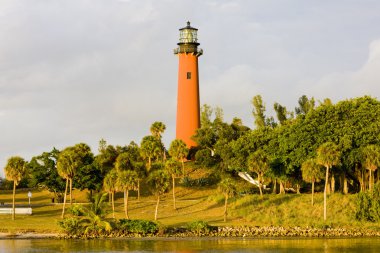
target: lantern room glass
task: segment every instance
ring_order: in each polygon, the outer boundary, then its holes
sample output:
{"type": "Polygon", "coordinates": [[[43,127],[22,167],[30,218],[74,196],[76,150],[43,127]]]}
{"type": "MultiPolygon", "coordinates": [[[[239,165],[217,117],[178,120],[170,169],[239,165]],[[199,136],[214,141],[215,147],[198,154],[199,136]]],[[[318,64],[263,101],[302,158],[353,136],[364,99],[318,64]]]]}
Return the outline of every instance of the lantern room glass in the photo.
{"type": "Polygon", "coordinates": [[[186,28],[181,30],[180,31],[180,37],[179,42],[182,43],[197,43],[197,30],[193,29],[190,29],[186,28]]]}

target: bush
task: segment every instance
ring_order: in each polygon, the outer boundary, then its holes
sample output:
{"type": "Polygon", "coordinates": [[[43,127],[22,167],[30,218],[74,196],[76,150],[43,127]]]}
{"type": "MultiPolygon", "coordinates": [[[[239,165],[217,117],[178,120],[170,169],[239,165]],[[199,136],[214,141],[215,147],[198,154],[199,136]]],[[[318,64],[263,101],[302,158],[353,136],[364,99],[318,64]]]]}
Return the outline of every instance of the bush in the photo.
{"type": "Polygon", "coordinates": [[[155,234],[157,233],[159,229],[159,225],[156,223],[152,221],[144,220],[136,220],[124,219],[120,219],[119,222],[119,229],[123,231],[125,233],[130,233],[146,235],[147,234],[155,234]]]}
{"type": "Polygon", "coordinates": [[[81,235],[83,232],[83,228],[81,224],[81,219],[74,217],[69,217],[71,218],[66,218],[60,221],[58,221],[58,224],[64,232],[68,235],[75,235],[73,236],[81,235]]]}
{"type": "Polygon", "coordinates": [[[83,206],[78,204],[73,204],[75,205],[70,206],[68,210],[68,212],[74,216],[85,216],[86,214],[86,212],[83,206]]]}
{"type": "Polygon", "coordinates": [[[207,234],[212,230],[212,228],[207,222],[198,220],[199,221],[194,221],[187,224],[187,229],[192,232],[198,234],[196,235],[207,234]]]}
{"type": "Polygon", "coordinates": [[[377,183],[376,183],[374,188],[372,192],[366,192],[364,193],[362,192],[357,195],[356,202],[356,208],[355,219],[360,220],[376,222],[380,221],[380,182],[379,182],[377,183]]]}

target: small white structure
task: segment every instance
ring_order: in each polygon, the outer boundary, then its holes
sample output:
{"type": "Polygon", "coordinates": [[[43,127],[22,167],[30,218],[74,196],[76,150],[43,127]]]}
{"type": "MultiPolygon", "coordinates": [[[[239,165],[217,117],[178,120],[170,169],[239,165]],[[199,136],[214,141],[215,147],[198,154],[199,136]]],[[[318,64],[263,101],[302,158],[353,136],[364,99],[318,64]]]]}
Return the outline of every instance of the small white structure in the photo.
{"type": "MultiPolygon", "coordinates": [[[[254,179],[246,172],[239,172],[238,174],[239,176],[252,184],[256,185],[258,188],[260,185],[259,181],[254,179]]],[[[266,190],[266,185],[262,185],[264,190],[265,188],[266,190]]]]}
{"type": "MultiPolygon", "coordinates": [[[[17,207],[19,208],[15,208],[15,214],[32,215],[32,209],[31,207],[23,208],[17,207]]],[[[13,212],[13,208],[9,208],[1,207],[0,210],[0,214],[12,214],[13,212]]]]}

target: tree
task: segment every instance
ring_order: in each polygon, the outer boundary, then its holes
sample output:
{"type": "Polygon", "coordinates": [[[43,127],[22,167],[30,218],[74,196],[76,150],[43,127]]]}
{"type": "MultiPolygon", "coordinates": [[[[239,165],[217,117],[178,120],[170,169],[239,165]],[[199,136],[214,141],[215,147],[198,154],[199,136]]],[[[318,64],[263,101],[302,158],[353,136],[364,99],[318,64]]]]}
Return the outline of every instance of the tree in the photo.
{"type": "Polygon", "coordinates": [[[247,163],[248,167],[251,171],[256,173],[258,177],[259,184],[260,196],[262,196],[262,187],[264,180],[264,176],[269,170],[269,168],[270,160],[268,156],[264,151],[259,149],[248,157],[248,159],[247,163]]]}
{"type": "Polygon", "coordinates": [[[145,176],[145,167],[142,161],[142,159],[140,155],[140,151],[137,145],[133,142],[131,142],[131,144],[127,146],[126,150],[122,153],[120,153],[116,160],[115,165],[116,170],[119,171],[128,170],[135,171],[137,174],[137,185],[138,201],[140,198],[140,182],[145,176]]]}
{"type": "Polygon", "coordinates": [[[324,220],[326,220],[327,216],[327,191],[329,176],[329,169],[333,166],[338,165],[340,161],[340,152],[337,145],[335,143],[331,142],[327,142],[323,144],[317,149],[317,163],[325,167],[326,169],[325,185],[324,192],[324,220]]]}
{"type": "Polygon", "coordinates": [[[21,180],[24,175],[25,175],[26,169],[26,163],[24,159],[18,156],[14,156],[9,158],[6,165],[4,169],[5,171],[5,175],[7,180],[13,181],[13,187],[12,208],[12,220],[15,220],[15,193],[16,187],[21,180]]]}
{"type": "Polygon", "coordinates": [[[99,141],[99,150],[98,148],[99,153],[95,158],[95,162],[100,169],[103,176],[105,176],[108,172],[114,168],[114,164],[119,154],[119,150],[117,150],[114,146],[110,145],[107,145],[106,141],[102,139],[102,140],[99,141]]]}
{"type": "Polygon", "coordinates": [[[363,165],[369,172],[369,191],[372,191],[374,183],[372,172],[374,173],[380,165],[380,147],[376,145],[366,145],[362,150],[362,161],[363,165]]]}
{"type": "Polygon", "coordinates": [[[137,180],[138,176],[136,172],[134,171],[129,170],[125,170],[123,171],[119,171],[118,174],[117,183],[117,187],[118,189],[123,191],[124,193],[124,205],[125,215],[127,219],[129,219],[128,212],[128,206],[129,190],[136,190],[137,188],[137,180]]]}
{"type": "Polygon", "coordinates": [[[176,139],[172,141],[170,145],[169,152],[170,156],[178,161],[180,161],[182,165],[182,172],[183,176],[185,175],[184,168],[184,161],[186,158],[188,154],[189,150],[186,145],[185,142],[179,139],[176,139]]]}
{"type": "Polygon", "coordinates": [[[255,120],[255,124],[257,128],[261,128],[266,126],[265,110],[265,106],[263,103],[261,95],[257,95],[252,98],[251,102],[253,106],[252,114],[253,114],[255,120]]]}
{"type": "Polygon", "coordinates": [[[89,160],[92,156],[90,147],[87,144],[82,143],[69,147],[65,148],[59,155],[57,162],[58,173],[62,178],[66,179],[66,183],[64,199],[62,215],[62,219],[64,217],[66,200],[67,192],[68,185],[70,185],[70,205],[72,202],[72,192],[73,178],[77,171],[81,169],[81,167],[88,165],[89,160]]]}
{"type": "Polygon", "coordinates": [[[165,168],[169,175],[170,174],[172,178],[172,186],[173,204],[173,208],[176,209],[176,205],[175,190],[175,179],[178,178],[181,172],[181,170],[180,165],[178,161],[173,159],[168,159],[165,164],[165,168]]]}
{"type": "Polygon", "coordinates": [[[156,197],[157,199],[155,211],[155,218],[153,219],[157,220],[159,203],[160,203],[160,196],[165,193],[168,189],[170,184],[169,181],[169,176],[165,171],[161,170],[154,170],[148,177],[147,182],[151,190],[156,197]]]}
{"type": "Polygon", "coordinates": [[[93,235],[98,236],[105,231],[109,233],[112,229],[111,223],[106,219],[107,211],[105,208],[105,202],[107,193],[102,194],[98,193],[93,197],[91,197],[91,203],[89,207],[85,209],[87,212],[85,216],[82,219],[80,223],[84,229],[84,234],[89,235],[93,235]]]}
{"type": "Polygon", "coordinates": [[[152,162],[152,160],[155,156],[158,153],[156,152],[160,153],[162,149],[162,146],[161,141],[156,138],[152,136],[144,136],[141,142],[140,149],[141,156],[143,157],[143,158],[148,160],[148,165],[147,167],[148,171],[150,170],[152,162]]]}
{"type": "Polygon", "coordinates": [[[200,118],[201,124],[201,128],[206,128],[210,127],[212,122],[211,120],[211,116],[213,112],[213,110],[210,105],[204,104],[201,108],[200,118]]]}
{"type": "Polygon", "coordinates": [[[116,170],[119,171],[132,170],[134,169],[133,164],[133,160],[132,162],[131,157],[129,153],[128,152],[124,152],[124,153],[119,154],[116,160],[115,165],[116,170]]]}
{"type": "Polygon", "coordinates": [[[228,198],[234,195],[236,191],[236,185],[232,178],[228,177],[226,177],[222,179],[218,185],[218,191],[222,193],[224,196],[225,201],[224,210],[224,222],[228,221],[227,220],[227,214],[228,198]]]}
{"type": "Polygon", "coordinates": [[[159,148],[155,149],[154,154],[155,152],[154,156],[158,158],[162,156],[163,160],[167,159],[166,158],[166,151],[162,142],[162,135],[166,129],[166,125],[161,122],[155,122],[151,125],[150,129],[151,135],[156,138],[159,143],[160,143],[159,148]]]}
{"type": "Polygon", "coordinates": [[[308,99],[306,95],[304,95],[300,97],[298,101],[299,107],[297,107],[296,106],[295,111],[297,115],[302,114],[306,115],[309,111],[313,110],[315,106],[315,100],[314,98],[308,99]]]}
{"type": "Polygon", "coordinates": [[[157,122],[157,121],[153,123],[150,128],[151,135],[157,138],[161,139],[161,136],[166,129],[166,127],[164,123],[160,122],[157,122]]]}
{"type": "Polygon", "coordinates": [[[316,159],[309,159],[302,163],[301,169],[302,173],[302,177],[304,181],[312,183],[312,198],[311,202],[313,206],[314,204],[314,186],[315,182],[319,182],[323,177],[323,173],[320,166],[317,162],[316,159]]]}
{"type": "Polygon", "coordinates": [[[113,218],[115,218],[115,213],[114,196],[117,189],[117,185],[118,175],[117,171],[114,169],[110,171],[109,172],[104,179],[103,183],[103,187],[105,191],[109,193],[111,197],[111,202],[113,214],[113,218]]]}
{"type": "Polygon", "coordinates": [[[287,119],[287,115],[288,113],[286,109],[287,108],[283,106],[278,103],[275,103],[274,105],[274,109],[276,113],[277,118],[281,125],[283,125],[287,119]]]}
{"type": "Polygon", "coordinates": [[[28,170],[30,177],[28,187],[33,188],[37,188],[37,187],[46,189],[50,192],[53,192],[55,199],[59,202],[63,202],[63,194],[65,190],[65,181],[59,175],[57,169],[57,161],[59,153],[57,149],[53,148],[53,150],[49,152],[44,152],[40,155],[32,157],[30,161],[27,165],[28,170]]]}

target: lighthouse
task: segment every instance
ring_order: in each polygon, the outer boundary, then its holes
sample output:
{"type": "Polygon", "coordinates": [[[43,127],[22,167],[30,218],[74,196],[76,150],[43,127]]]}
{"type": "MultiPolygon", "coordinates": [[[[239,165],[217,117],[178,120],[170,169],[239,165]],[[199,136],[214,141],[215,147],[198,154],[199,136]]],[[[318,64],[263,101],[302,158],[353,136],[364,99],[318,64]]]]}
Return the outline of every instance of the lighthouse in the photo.
{"type": "Polygon", "coordinates": [[[199,86],[198,57],[202,55],[203,51],[202,49],[198,48],[199,45],[197,37],[197,33],[198,29],[191,27],[190,22],[187,22],[187,26],[179,29],[180,33],[178,47],[174,50],[174,54],[178,55],[179,60],[178,75],[178,88],[177,103],[176,126],[176,139],[180,139],[184,141],[189,148],[197,145],[191,138],[196,132],[196,131],[200,126],[200,109],[199,86]]]}

